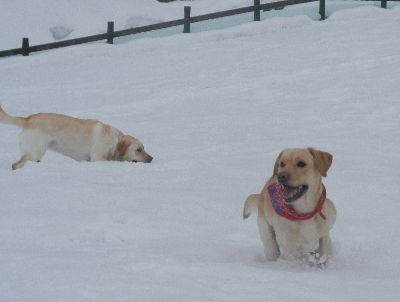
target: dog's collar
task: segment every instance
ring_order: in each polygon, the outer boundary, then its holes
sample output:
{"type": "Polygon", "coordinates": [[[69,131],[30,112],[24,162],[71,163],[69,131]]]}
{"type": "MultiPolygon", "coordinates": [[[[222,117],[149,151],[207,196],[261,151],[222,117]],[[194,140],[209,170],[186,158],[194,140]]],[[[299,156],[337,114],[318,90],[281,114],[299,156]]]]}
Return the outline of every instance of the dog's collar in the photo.
{"type": "Polygon", "coordinates": [[[313,218],[318,212],[322,219],[326,220],[326,216],[322,213],[322,209],[326,198],[326,190],[324,185],[322,183],[323,190],[318,202],[317,206],[314,211],[309,213],[303,214],[297,212],[291,205],[287,204],[284,200],[283,193],[280,185],[274,182],[267,187],[271,200],[271,202],[277,214],[287,219],[294,221],[303,220],[307,220],[313,218]]]}

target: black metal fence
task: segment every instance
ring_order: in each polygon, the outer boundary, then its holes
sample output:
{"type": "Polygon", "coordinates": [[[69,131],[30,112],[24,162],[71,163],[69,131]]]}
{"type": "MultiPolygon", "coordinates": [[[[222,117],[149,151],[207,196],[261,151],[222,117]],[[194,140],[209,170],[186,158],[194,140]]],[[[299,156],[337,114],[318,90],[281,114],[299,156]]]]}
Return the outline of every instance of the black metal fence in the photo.
{"type": "MultiPolygon", "coordinates": [[[[94,35],[73,39],[32,46],[30,46],[28,38],[22,38],[22,48],[11,49],[0,51],[0,57],[19,55],[28,56],[30,53],[64,47],[99,41],[106,40],[108,44],[112,44],[114,38],[168,28],[183,25],[183,33],[190,33],[190,24],[198,22],[252,12],[254,13],[254,21],[260,21],[260,12],[275,9],[281,9],[287,6],[312,2],[319,2],[319,12],[322,21],[326,18],[325,11],[325,0],[286,0],[263,4],[260,4],[260,0],[253,0],[254,4],[250,6],[218,12],[191,17],[191,10],[190,6],[184,6],[184,18],[150,25],[126,29],[118,31],[114,31],[114,22],[108,22],[107,31],[106,33],[94,35]]],[[[381,0],[381,7],[386,8],[387,6],[387,1],[381,0]]],[[[363,0],[366,1],[380,1],[378,0],[363,0]]],[[[389,0],[392,1],[400,1],[400,0],[389,0]]]]}

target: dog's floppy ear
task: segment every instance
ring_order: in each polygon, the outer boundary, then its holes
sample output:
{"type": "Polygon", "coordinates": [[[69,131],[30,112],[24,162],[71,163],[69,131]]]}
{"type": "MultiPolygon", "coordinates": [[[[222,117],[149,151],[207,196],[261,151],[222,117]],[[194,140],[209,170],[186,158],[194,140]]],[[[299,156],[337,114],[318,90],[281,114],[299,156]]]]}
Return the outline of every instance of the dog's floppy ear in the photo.
{"type": "Polygon", "coordinates": [[[329,153],[324,151],[317,150],[313,148],[309,147],[308,149],[312,156],[313,156],[316,169],[318,170],[323,177],[327,177],[327,172],[329,169],[331,165],[333,160],[333,156],[329,153]]]}
{"type": "Polygon", "coordinates": [[[130,140],[129,139],[125,134],[118,143],[117,147],[117,151],[119,155],[121,157],[125,155],[130,144],[130,140]]]}
{"type": "Polygon", "coordinates": [[[273,173],[273,177],[274,176],[278,174],[278,169],[281,156],[283,152],[282,150],[278,156],[275,162],[273,173]]]}

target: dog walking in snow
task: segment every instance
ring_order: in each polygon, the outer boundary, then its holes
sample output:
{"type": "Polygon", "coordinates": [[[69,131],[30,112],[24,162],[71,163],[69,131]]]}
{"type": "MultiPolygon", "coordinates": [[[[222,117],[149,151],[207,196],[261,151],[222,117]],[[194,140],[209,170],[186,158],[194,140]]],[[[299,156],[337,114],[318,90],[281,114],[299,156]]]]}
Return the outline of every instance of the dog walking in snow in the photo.
{"type": "Polygon", "coordinates": [[[268,181],[260,194],[253,194],[248,197],[245,203],[243,213],[244,219],[248,218],[253,210],[258,209],[258,225],[260,237],[264,246],[264,250],[267,260],[274,261],[281,255],[288,260],[300,260],[305,258],[309,263],[324,267],[328,259],[333,254],[329,232],[333,226],[336,218],[336,210],[332,201],[326,198],[326,190],[322,182],[322,177],[327,177],[327,172],[331,165],[333,157],[327,152],[308,148],[306,149],[286,149],[282,151],[276,160],[272,177],[268,181]]]}
{"type": "Polygon", "coordinates": [[[153,158],[145,152],[143,144],[137,139],[131,136],[123,134],[120,130],[96,120],[88,119],[80,119],[64,115],[51,113],[40,113],[25,117],[14,117],[7,114],[0,105],[0,122],[2,123],[15,125],[23,129],[19,136],[20,142],[20,147],[22,154],[20,159],[11,165],[13,170],[23,167],[27,161],[40,161],[48,148],[78,161],[118,161],[141,162],[150,163],[153,158]]]}

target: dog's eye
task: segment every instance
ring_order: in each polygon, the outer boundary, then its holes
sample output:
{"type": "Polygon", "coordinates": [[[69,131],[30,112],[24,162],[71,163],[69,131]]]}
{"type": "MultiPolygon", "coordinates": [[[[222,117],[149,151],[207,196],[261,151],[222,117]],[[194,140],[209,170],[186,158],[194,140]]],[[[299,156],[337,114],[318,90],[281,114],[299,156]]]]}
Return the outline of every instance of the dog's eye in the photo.
{"type": "Polygon", "coordinates": [[[280,162],[280,167],[283,168],[284,168],[286,164],[284,162],[280,162]]]}
{"type": "Polygon", "coordinates": [[[135,151],[140,152],[142,152],[142,150],[143,149],[139,148],[135,151]]]}
{"type": "Polygon", "coordinates": [[[297,164],[298,167],[303,168],[307,165],[306,164],[304,161],[299,161],[297,164]]]}

